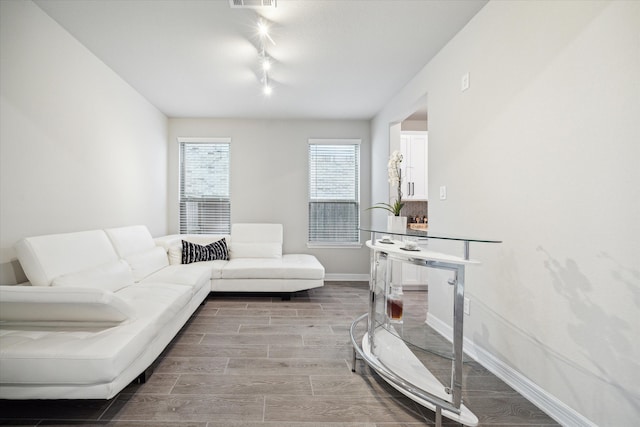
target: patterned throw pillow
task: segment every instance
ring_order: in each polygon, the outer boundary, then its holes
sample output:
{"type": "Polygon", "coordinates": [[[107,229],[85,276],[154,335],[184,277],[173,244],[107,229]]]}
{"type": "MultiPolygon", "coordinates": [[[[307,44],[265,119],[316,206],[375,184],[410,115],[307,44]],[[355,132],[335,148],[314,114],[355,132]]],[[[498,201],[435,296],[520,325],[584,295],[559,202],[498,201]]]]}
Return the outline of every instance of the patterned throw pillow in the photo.
{"type": "Polygon", "coordinates": [[[187,264],[200,261],[223,260],[229,260],[229,251],[225,240],[224,238],[205,246],[189,242],[182,240],[182,264],[187,264]]]}

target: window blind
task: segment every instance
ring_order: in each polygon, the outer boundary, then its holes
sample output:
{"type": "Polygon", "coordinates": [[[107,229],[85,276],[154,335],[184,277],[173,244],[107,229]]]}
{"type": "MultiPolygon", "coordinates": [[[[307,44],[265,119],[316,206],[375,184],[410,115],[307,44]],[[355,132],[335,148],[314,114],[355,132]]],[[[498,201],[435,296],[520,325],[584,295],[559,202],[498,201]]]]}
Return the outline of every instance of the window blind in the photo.
{"type": "Polygon", "coordinates": [[[359,185],[360,163],[360,147],[359,140],[309,140],[309,220],[308,239],[309,243],[346,244],[359,242],[359,185]]]}
{"type": "Polygon", "coordinates": [[[230,145],[227,139],[204,139],[199,141],[193,140],[180,140],[180,196],[179,205],[180,234],[230,234],[230,145]]]}

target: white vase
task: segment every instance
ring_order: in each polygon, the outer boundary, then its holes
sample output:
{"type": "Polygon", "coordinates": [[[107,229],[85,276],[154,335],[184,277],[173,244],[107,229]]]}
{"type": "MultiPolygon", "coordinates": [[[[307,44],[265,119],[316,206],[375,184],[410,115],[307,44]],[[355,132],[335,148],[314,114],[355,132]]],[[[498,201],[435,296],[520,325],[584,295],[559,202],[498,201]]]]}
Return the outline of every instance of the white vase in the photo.
{"type": "Polygon", "coordinates": [[[407,216],[388,216],[387,227],[387,231],[391,233],[405,233],[407,226],[407,216]]]}

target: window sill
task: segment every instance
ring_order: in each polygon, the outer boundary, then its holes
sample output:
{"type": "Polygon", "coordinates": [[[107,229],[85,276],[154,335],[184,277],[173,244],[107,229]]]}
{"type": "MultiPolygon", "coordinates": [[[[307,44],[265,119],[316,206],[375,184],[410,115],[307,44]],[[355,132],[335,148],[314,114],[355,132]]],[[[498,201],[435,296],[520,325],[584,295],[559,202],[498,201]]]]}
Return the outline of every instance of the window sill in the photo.
{"type": "Polygon", "coordinates": [[[320,243],[311,243],[307,242],[307,248],[333,249],[358,249],[363,247],[362,243],[338,243],[334,242],[320,243]]]}

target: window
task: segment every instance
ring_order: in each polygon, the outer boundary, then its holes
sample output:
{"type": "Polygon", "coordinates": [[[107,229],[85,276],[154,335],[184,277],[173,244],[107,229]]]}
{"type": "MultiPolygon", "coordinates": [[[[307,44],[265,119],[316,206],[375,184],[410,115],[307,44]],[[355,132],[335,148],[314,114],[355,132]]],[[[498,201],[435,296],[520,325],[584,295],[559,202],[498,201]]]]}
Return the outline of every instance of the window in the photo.
{"type": "Polygon", "coordinates": [[[180,234],[230,234],[230,138],[179,138],[180,150],[180,169],[179,208],[180,234]]]}
{"type": "Polygon", "coordinates": [[[309,218],[308,241],[312,244],[346,245],[359,243],[359,186],[360,140],[324,140],[310,139],[309,144],[309,218]]]}

